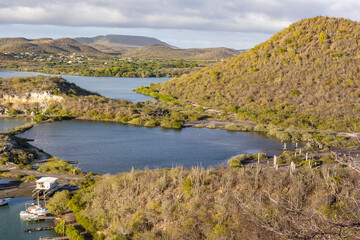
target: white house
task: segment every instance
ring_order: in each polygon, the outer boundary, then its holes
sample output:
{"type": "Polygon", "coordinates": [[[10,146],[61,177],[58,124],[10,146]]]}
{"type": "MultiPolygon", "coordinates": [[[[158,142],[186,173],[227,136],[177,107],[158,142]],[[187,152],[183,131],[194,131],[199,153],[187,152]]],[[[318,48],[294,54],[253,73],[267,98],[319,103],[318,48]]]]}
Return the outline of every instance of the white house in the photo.
{"type": "Polygon", "coordinates": [[[38,190],[49,190],[55,188],[57,188],[59,185],[57,181],[57,178],[51,177],[42,177],[36,181],[36,189],[33,191],[38,190]]]}

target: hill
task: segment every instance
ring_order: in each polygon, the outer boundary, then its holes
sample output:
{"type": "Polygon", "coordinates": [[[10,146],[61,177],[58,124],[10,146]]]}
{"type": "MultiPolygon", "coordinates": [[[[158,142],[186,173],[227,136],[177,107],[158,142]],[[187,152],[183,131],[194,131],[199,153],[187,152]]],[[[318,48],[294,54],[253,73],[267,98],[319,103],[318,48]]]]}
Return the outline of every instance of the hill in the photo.
{"type": "Polygon", "coordinates": [[[359,67],[360,55],[360,26],[358,22],[339,18],[317,17],[299,21],[276,34],[267,41],[256,46],[245,53],[212,66],[171,80],[161,84],[153,85],[150,90],[166,94],[200,105],[236,113],[238,119],[245,119],[263,123],[284,126],[293,126],[341,131],[360,132],[360,75],[359,67]]]}
{"type": "Polygon", "coordinates": [[[87,55],[101,55],[101,52],[89,46],[79,43],[72,39],[68,38],[53,39],[49,38],[33,39],[35,40],[23,38],[0,38],[0,52],[17,53],[22,53],[26,52],[33,53],[46,53],[55,54],[62,53],[64,54],[79,53],[87,55]]]}
{"type": "Polygon", "coordinates": [[[232,57],[237,56],[240,52],[236,50],[227,48],[201,48],[179,49],[175,49],[167,46],[159,45],[150,45],[133,50],[126,53],[121,56],[136,58],[145,59],[174,59],[195,60],[199,61],[203,60],[205,61],[214,60],[219,60],[226,59],[232,57]]]}
{"type": "Polygon", "coordinates": [[[100,95],[83,89],[74,84],[67,81],[58,76],[44,76],[40,75],[31,77],[0,78],[0,115],[5,114],[13,116],[20,114],[32,118],[35,113],[35,120],[40,121],[48,119],[76,118],[90,120],[97,120],[112,121],[136,125],[151,127],[160,126],[166,128],[181,128],[183,122],[187,119],[202,119],[207,117],[206,113],[201,112],[194,108],[189,109],[171,102],[167,103],[158,103],[150,101],[135,103],[126,101],[107,98],[100,95]]]}
{"type": "MultiPolygon", "coordinates": [[[[288,239],[340,239],[344,237],[356,240],[359,236],[358,214],[359,209],[359,189],[353,187],[360,178],[357,172],[348,168],[344,169],[332,165],[327,168],[315,169],[299,168],[290,176],[288,168],[282,168],[277,171],[270,169],[263,171],[252,169],[212,169],[204,170],[199,168],[185,169],[180,167],[169,169],[145,170],[137,170],[112,176],[105,176],[93,185],[81,190],[68,202],[68,206],[75,212],[77,221],[96,239],[288,239]]],[[[82,185],[91,184],[91,180],[88,176],[82,185]]],[[[60,202],[69,200],[64,198],[60,202]]]]}
{"type": "Polygon", "coordinates": [[[174,47],[166,43],[155,38],[141,36],[119,35],[105,35],[107,36],[86,37],[82,37],[74,38],[74,40],[80,43],[89,45],[99,50],[104,52],[109,53],[121,54],[131,49],[137,48],[145,46],[152,45],[156,44],[170,47],[174,47]]]}

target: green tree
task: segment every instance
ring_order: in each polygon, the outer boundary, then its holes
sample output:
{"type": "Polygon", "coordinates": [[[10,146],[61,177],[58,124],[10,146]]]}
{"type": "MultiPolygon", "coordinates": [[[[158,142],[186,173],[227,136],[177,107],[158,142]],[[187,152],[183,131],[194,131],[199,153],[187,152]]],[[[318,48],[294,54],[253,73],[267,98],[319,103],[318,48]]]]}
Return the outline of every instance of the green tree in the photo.
{"type": "Polygon", "coordinates": [[[70,196],[69,191],[65,190],[66,191],[56,192],[54,195],[49,201],[49,203],[47,204],[47,208],[51,211],[50,212],[56,215],[60,215],[64,213],[67,208],[68,201],[70,200],[70,196]]]}

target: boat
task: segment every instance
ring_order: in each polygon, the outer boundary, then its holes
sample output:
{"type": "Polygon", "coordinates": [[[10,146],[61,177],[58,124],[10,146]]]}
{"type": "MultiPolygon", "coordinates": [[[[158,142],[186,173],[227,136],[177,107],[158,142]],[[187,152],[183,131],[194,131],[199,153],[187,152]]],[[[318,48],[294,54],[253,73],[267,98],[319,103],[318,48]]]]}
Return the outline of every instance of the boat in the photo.
{"type": "Polygon", "coordinates": [[[39,221],[40,220],[38,215],[34,215],[30,216],[26,216],[22,218],[22,220],[27,221],[39,221]]]}
{"type": "Polygon", "coordinates": [[[11,198],[2,198],[4,199],[0,199],[0,206],[2,206],[8,204],[10,202],[11,198]]]}
{"type": "Polygon", "coordinates": [[[30,221],[39,220],[43,217],[48,216],[46,215],[50,212],[49,211],[45,206],[42,206],[38,204],[33,204],[26,203],[25,206],[26,211],[21,211],[20,214],[20,218],[25,221],[30,221]]]}

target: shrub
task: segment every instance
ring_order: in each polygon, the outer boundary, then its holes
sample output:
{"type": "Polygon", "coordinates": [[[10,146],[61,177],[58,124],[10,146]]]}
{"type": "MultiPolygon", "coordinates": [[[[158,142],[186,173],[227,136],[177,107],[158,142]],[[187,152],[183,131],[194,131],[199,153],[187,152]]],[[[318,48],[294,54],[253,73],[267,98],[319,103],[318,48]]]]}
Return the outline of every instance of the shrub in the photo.
{"type": "Polygon", "coordinates": [[[146,121],[140,118],[135,118],[131,120],[127,123],[129,123],[135,125],[139,125],[140,126],[144,125],[145,122],[146,121]]]}
{"type": "Polygon", "coordinates": [[[322,32],[321,34],[320,32],[319,39],[321,43],[322,43],[330,37],[326,34],[322,32]]]}
{"type": "Polygon", "coordinates": [[[227,163],[230,168],[232,169],[239,168],[243,167],[243,165],[241,161],[242,161],[239,156],[235,156],[228,160],[228,163],[227,163]]]}
{"type": "Polygon", "coordinates": [[[65,231],[66,237],[67,235],[70,240],[84,240],[85,238],[80,234],[78,230],[77,231],[73,225],[66,225],[65,231]]]}
{"type": "Polygon", "coordinates": [[[149,127],[155,127],[157,123],[156,120],[150,119],[151,120],[147,120],[144,125],[144,126],[149,127]]]}
{"type": "Polygon", "coordinates": [[[75,174],[77,174],[81,173],[81,170],[79,168],[75,167],[68,162],[69,161],[61,160],[59,159],[54,157],[54,158],[49,159],[49,161],[43,164],[39,167],[38,171],[43,172],[65,173],[69,173],[71,174],[75,172],[75,174]]]}
{"type": "Polygon", "coordinates": [[[319,161],[321,161],[323,163],[332,164],[336,163],[336,162],[333,156],[331,155],[328,155],[320,157],[319,161]]]}
{"type": "Polygon", "coordinates": [[[253,127],[245,125],[239,125],[232,123],[230,124],[225,125],[225,129],[231,131],[252,131],[253,129],[253,127]]]}
{"type": "Polygon", "coordinates": [[[192,179],[187,178],[183,186],[183,190],[189,195],[191,195],[191,190],[193,186],[193,184],[191,180],[192,179]]]}
{"type": "Polygon", "coordinates": [[[38,114],[34,116],[34,118],[35,122],[39,123],[43,121],[47,120],[47,117],[41,114],[38,114]]]}
{"type": "Polygon", "coordinates": [[[296,96],[300,95],[300,91],[298,90],[290,90],[290,92],[289,93],[293,95],[298,95],[296,96]]]}
{"type": "Polygon", "coordinates": [[[19,111],[12,108],[10,108],[7,112],[7,114],[12,116],[20,114],[19,113],[19,111]]]}
{"type": "Polygon", "coordinates": [[[25,182],[26,182],[38,180],[36,179],[38,178],[32,175],[28,175],[30,176],[26,176],[21,180],[25,182]]]}
{"type": "Polygon", "coordinates": [[[174,122],[172,125],[173,128],[181,128],[182,127],[182,123],[180,122],[174,122]]]}
{"type": "Polygon", "coordinates": [[[52,213],[56,215],[60,215],[64,213],[67,208],[68,201],[70,200],[70,196],[69,191],[65,190],[67,191],[56,192],[52,198],[49,201],[47,205],[47,207],[50,211],[52,213]]]}

